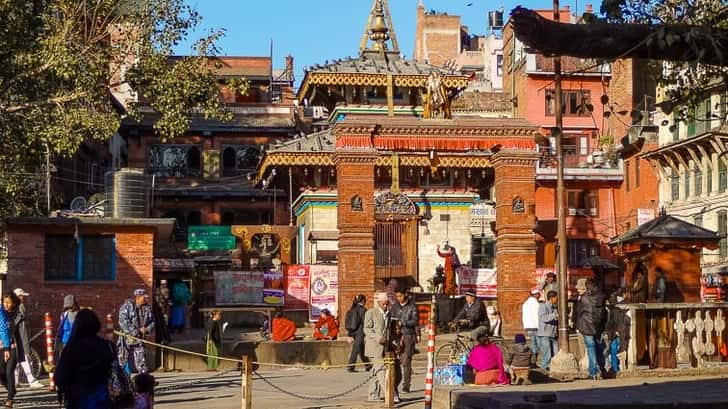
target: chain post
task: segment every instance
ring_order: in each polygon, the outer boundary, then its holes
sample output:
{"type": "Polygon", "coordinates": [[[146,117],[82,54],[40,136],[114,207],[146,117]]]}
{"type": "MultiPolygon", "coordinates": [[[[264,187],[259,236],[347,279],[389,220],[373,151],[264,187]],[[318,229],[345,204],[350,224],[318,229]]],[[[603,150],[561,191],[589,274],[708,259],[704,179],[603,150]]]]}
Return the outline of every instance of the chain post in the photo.
{"type": "Polygon", "coordinates": [[[385,356],[385,363],[386,367],[385,378],[385,407],[390,408],[394,408],[394,401],[396,384],[395,383],[395,373],[394,356],[393,352],[387,352],[385,356]]]}
{"type": "Polygon", "coordinates": [[[251,357],[247,355],[243,355],[242,358],[241,385],[241,409],[252,409],[252,361],[251,357]]]}

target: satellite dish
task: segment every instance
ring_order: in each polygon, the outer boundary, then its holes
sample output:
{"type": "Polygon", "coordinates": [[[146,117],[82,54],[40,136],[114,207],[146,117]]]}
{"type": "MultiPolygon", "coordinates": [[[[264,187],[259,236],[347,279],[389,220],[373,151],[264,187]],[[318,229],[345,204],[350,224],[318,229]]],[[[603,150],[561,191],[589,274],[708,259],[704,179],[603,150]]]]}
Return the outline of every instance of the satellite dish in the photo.
{"type": "Polygon", "coordinates": [[[87,206],[87,202],[86,198],[82,196],[78,196],[71,201],[70,206],[70,210],[74,212],[83,212],[86,210],[87,206]]]}

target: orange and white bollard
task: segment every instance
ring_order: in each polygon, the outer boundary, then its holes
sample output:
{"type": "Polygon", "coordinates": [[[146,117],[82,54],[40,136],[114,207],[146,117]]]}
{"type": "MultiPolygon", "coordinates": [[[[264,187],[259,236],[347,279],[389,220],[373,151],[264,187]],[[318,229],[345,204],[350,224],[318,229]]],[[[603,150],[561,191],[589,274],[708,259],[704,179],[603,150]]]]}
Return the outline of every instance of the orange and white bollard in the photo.
{"type": "MultiPolygon", "coordinates": [[[[50,313],[46,312],[45,315],[45,330],[47,350],[47,361],[50,367],[50,368],[54,368],[54,343],[52,321],[50,313]]],[[[54,392],[55,389],[54,372],[52,369],[49,372],[49,389],[54,392]]]]}
{"type": "Polygon", "coordinates": [[[113,342],[114,334],[114,327],[113,318],[112,314],[108,314],[106,315],[105,324],[105,335],[108,341],[109,341],[113,342]]]}
{"type": "Polygon", "coordinates": [[[433,388],[434,368],[435,343],[436,327],[435,323],[436,305],[436,295],[433,293],[432,297],[428,328],[427,351],[427,370],[425,384],[425,409],[432,409],[433,388]]]}

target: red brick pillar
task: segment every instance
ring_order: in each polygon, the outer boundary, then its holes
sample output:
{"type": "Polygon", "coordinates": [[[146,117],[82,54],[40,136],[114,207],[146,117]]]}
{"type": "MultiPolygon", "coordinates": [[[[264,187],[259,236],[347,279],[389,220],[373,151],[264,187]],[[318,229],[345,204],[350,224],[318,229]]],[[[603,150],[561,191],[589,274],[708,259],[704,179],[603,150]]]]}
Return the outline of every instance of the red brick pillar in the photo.
{"type": "Polygon", "coordinates": [[[536,267],[535,220],[535,175],[537,155],[534,151],[516,150],[501,150],[492,157],[495,174],[497,265],[497,303],[503,322],[503,335],[512,335],[523,331],[522,325],[521,306],[528,296],[533,283],[532,277],[536,267]]]}
{"type": "Polygon", "coordinates": [[[353,297],[361,293],[367,296],[367,302],[371,303],[375,280],[374,257],[374,167],[378,152],[373,150],[337,151],[333,158],[336,166],[338,199],[337,220],[339,233],[338,256],[339,317],[343,317],[346,311],[350,308],[353,297]]]}

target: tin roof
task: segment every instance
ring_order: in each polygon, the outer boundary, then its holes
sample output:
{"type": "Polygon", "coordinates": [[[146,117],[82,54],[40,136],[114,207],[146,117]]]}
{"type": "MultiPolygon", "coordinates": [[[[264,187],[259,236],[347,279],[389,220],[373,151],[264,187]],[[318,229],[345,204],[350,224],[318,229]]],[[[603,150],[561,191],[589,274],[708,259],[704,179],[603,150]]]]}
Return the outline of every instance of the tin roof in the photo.
{"type": "Polygon", "coordinates": [[[631,230],[619,236],[610,242],[610,245],[616,245],[628,243],[659,241],[680,241],[703,242],[717,242],[720,238],[715,232],[687,222],[673,216],[663,213],[658,217],[631,230]]]}

